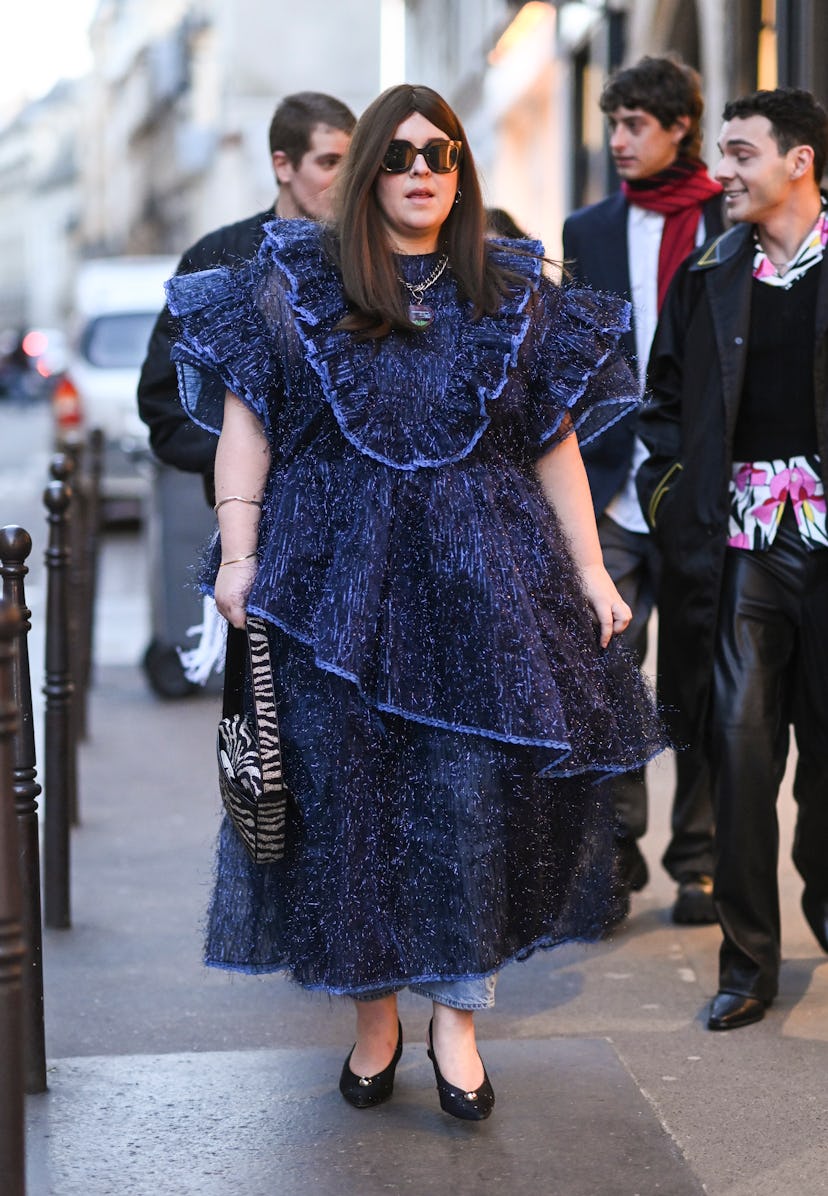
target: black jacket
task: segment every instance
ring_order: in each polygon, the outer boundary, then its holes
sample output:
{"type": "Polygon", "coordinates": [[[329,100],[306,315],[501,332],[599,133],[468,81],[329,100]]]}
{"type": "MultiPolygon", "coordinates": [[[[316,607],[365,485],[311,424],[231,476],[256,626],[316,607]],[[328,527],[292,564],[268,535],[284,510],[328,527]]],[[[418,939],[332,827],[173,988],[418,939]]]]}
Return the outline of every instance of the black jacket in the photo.
{"type": "MultiPolygon", "coordinates": [[[[627,230],[628,204],[622,193],[618,192],[604,200],[574,212],[565,222],[563,230],[563,246],[565,263],[573,278],[597,290],[610,292],[631,300],[631,288],[629,275],[627,230]]],[[[636,413],[631,413],[582,452],[589,479],[596,513],[600,514],[623,485],[630,470],[635,442],[636,413]]],[[[715,196],[704,204],[704,223],[706,236],[711,237],[722,232],[723,224],[720,196],[715,196]]],[[[632,328],[622,341],[629,360],[633,362],[636,356],[635,336],[632,328]]]]}
{"type": "MultiPolygon", "coordinates": [[[[741,395],[749,333],[754,248],[750,226],[738,225],[691,256],[678,270],[665,302],[653,343],[647,376],[651,399],[640,414],[639,432],[651,455],[638,470],[637,483],[642,509],[662,555],[663,570],[659,602],[658,689],[674,734],[680,742],[698,742],[704,730],[712,675],[713,655],[729,520],[733,438],[741,395]]],[[[824,467],[828,459],[828,267],[822,262],[815,318],[814,389],[819,450],[824,467]]]]}
{"type": "MultiPolygon", "coordinates": [[[[150,339],[137,390],[139,415],[149,429],[151,447],[160,460],[186,471],[202,473],[211,487],[217,438],[190,420],[180,403],[175,366],[170,359],[170,351],[177,335],[176,322],[165,305],[157,320],[150,339]]],[[[275,218],[273,208],[242,221],[223,227],[205,236],[183,254],[176,273],[187,273],[233,263],[254,256],[263,238],[263,226],[275,218]]]]}

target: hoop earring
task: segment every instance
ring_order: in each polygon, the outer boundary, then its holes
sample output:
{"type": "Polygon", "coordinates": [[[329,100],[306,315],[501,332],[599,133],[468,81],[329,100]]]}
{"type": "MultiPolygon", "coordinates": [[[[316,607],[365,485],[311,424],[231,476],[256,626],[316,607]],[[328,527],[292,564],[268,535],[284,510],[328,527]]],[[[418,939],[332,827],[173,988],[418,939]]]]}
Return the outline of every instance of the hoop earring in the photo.
{"type": "Polygon", "coordinates": [[[462,190],[458,188],[455,198],[454,203],[455,205],[459,203],[462,197],[462,190]]]}

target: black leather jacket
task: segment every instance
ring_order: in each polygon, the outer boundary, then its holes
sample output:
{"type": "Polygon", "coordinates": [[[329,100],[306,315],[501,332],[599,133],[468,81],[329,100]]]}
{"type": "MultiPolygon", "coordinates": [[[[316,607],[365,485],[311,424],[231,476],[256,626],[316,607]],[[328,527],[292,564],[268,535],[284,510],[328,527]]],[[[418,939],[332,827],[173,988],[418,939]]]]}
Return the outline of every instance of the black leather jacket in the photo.
{"type": "MultiPolygon", "coordinates": [[[[679,268],[661,313],[649,360],[648,388],[652,397],[639,416],[639,432],[651,456],[640,467],[636,480],[641,505],[661,554],[662,574],[659,601],[658,690],[674,735],[680,742],[698,742],[704,728],[709,696],[730,510],[729,487],[733,456],[733,443],[750,334],[750,305],[754,248],[750,225],[739,224],[698,251],[679,268]]],[[[828,459],[828,271],[822,262],[815,319],[814,393],[819,450],[823,465],[828,459]]]]}

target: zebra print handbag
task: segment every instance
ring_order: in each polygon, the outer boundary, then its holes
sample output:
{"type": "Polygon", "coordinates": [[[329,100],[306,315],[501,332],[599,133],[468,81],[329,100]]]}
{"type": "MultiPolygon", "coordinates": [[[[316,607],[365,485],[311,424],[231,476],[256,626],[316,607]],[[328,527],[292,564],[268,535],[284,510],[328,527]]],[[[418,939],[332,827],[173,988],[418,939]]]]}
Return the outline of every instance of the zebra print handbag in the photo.
{"type": "Polygon", "coordinates": [[[281,749],[273,683],[273,676],[266,625],[260,617],[248,616],[246,632],[230,626],[228,630],[223,709],[217,736],[219,784],[223,805],[252,860],[258,864],[273,862],[283,858],[288,794],[282,778],[281,749]],[[244,677],[247,666],[250,671],[253,693],[253,716],[243,714],[244,677]]]}

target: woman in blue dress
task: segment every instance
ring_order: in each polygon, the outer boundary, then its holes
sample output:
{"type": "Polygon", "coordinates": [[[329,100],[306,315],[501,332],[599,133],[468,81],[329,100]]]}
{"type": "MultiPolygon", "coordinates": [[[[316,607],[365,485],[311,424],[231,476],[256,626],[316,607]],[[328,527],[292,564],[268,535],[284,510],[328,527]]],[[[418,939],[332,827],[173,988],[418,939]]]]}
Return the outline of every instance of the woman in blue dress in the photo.
{"type": "Polygon", "coordinates": [[[168,297],[183,330],[176,350],[183,403],[198,422],[220,434],[216,462],[219,533],[204,579],[225,619],[240,628],[251,611],[267,621],[276,678],[285,772],[295,803],[285,859],[258,867],[249,860],[229,821],[223,825],[205,949],[208,964],[252,973],[286,970],[304,987],[355,999],[357,1040],[342,1069],[340,1089],[351,1105],[368,1108],[390,1097],[402,1043],[396,993],[406,985],[433,1002],[428,1044],[443,1110],[473,1121],[489,1116],[495,1098],[475,1043],[474,1011],[492,1006],[498,969],[543,947],[600,936],[613,909],[612,825],[600,777],[638,767],[664,746],[650,698],[616,639],[631,617],[603,566],[578,441],[588,441],[636,405],[636,385],[616,346],[629,321],[625,303],[556,285],[543,275],[543,248],[536,242],[489,240],[472,154],[457,116],[431,89],[405,85],[385,91],[359,120],[340,182],[338,215],[332,228],[301,221],[274,221],[254,262],[171,280],[168,297]]]}

